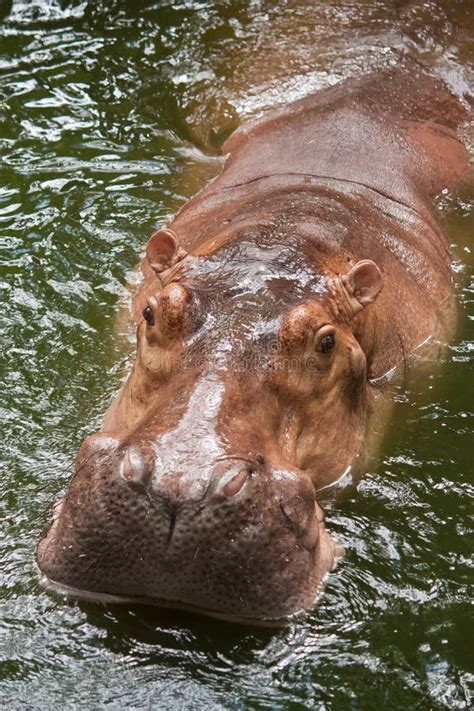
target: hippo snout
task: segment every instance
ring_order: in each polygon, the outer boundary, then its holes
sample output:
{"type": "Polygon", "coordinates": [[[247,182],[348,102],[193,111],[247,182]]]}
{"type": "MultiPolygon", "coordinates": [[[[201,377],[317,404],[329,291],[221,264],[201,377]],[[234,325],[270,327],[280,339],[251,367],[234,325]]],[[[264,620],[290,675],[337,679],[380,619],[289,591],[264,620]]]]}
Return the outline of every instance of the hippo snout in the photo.
{"type": "Polygon", "coordinates": [[[313,604],[324,571],[331,567],[334,553],[332,541],[324,529],[311,482],[296,472],[273,466],[260,454],[236,453],[216,456],[205,468],[182,468],[177,461],[162,461],[159,448],[149,442],[132,442],[100,433],[85,441],[78,455],[76,472],[49,531],[38,546],[37,561],[49,587],[67,589],[78,597],[144,602],[191,608],[232,617],[257,619],[278,618],[313,604]]]}

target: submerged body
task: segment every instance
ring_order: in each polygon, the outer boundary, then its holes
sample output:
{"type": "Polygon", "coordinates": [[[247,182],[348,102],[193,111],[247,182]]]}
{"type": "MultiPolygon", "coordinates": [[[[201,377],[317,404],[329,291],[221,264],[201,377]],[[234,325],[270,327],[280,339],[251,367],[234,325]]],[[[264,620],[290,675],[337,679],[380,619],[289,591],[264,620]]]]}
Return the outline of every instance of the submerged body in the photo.
{"type": "Polygon", "coordinates": [[[241,619],[275,619],[312,606],[335,557],[336,547],[325,528],[316,493],[340,479],[363,453],[369,415],[378,390],[375,383],[430,339],[444,339],[452,330],[454,307],[448,247],[431,209],[432,198],[443,189],[456,187],[466,171],[466,152],[455,134],[466,117],[463,106],[440,81],[414,66],[379,73],[317,93],[239,129],[223,147],[228,157],[222,174],[183,208],[171,225],[150,237],[142,267],[144,278],[132,307],[138,327],[138,352],[131,375],[104,418],[102,431],[86,440],[78,455],[75,475],[36,556],[49,585],[97,599],[137,600],[185,607],[241,619]]]}

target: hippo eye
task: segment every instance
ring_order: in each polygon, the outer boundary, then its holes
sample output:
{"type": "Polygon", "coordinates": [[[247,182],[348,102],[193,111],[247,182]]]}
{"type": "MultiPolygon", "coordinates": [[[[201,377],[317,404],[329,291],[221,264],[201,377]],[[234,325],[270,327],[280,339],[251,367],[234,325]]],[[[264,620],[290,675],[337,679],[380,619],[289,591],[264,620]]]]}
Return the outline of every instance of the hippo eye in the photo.
{"type": "Polygon", "coordinates": [[[154,317],[153,312],[150,306],[147,306],[143,311],[143,317],[147,323],[151,326],[154,324],[154,317]]]}
{"type": "Polygon", "coordinates": [[[322,339],[318,345],[317,350],[322,353],[326,354],[333,350],[335,346],[335,337],[333,333],[327,333],[322,339]]]}

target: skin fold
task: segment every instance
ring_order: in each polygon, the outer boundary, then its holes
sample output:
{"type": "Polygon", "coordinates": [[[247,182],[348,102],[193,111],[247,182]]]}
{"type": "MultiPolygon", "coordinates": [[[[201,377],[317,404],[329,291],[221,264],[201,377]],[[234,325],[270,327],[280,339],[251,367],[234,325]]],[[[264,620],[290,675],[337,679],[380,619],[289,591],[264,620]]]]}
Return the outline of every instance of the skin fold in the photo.
{"type": "Polygon", "coordinates": [[[375,384],[424,344],[446,339],[452,333],[455,311],[448,245],[431,209],[433,199],[443,188],[454,189],[466,174],[467,154],[457,134],[467,115],[463,106],[441,81],[413,63],[352,80],[314,94],[243,125],[224,143],[225,164],[222,173],[186,205],[172,222],[150,237],[141,267],[144,277],[132,303],[137,329],[137,356],[128,380],[105,415],[101,432],[86,439],[78,454],[75,474],[36,553],[46,586],[90,599],[137,600],[248,620],[275,620],[312,607],[337,556],[336,545],[326,529],[316,493],[336,482],[362,460],[379,391],[375,384]]]}

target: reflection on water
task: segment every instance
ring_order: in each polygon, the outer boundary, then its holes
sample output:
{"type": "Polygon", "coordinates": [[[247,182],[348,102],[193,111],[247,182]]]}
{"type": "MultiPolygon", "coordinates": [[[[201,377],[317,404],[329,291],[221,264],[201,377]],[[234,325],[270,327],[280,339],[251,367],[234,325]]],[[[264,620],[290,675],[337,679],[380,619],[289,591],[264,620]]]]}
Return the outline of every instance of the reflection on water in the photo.
{"type": "MultiPolygon", "coordinates": [[[[459,340],[451,347],[444,368],[423,383],[411,376],[395,393],[395,417],[378,465],[338,499],[327,501],[329,527],[348,550],[317,610],[279,630],[244,628],[167,611],[69,604],[47,597],[39,588],[33,562],[34,545],[47,520],[45,511],[65,488],[76,448],[85,434],[94,431],[125,370],[129,345],[114,336],[115,314],[124,283],[148,234],[219,170],[215,149],[244,116],[381,64],[395,62],[406,51],[437,69],[462,93],[472,76],[473,54],[469,44],[469,3],[460,2],[304,2],[296,0],[225,2],[15,0],[0,3],[0,222],[2,311],[1,496],[4,527],[2,558],[2,705],[11,708],[44,708],[56,703],[65,708],[469,708],[474,676],[469,665],[468,586],[473,576],[467,525],[472,490],[469,433],[470,321],[462,315],[459,340]]],[[[456,199],[441,195],[438,210],[456,247],[455,264],[460,299],[466,311],[472,298],[465,266],[470,257],[468,194],[456,199]]]]}

